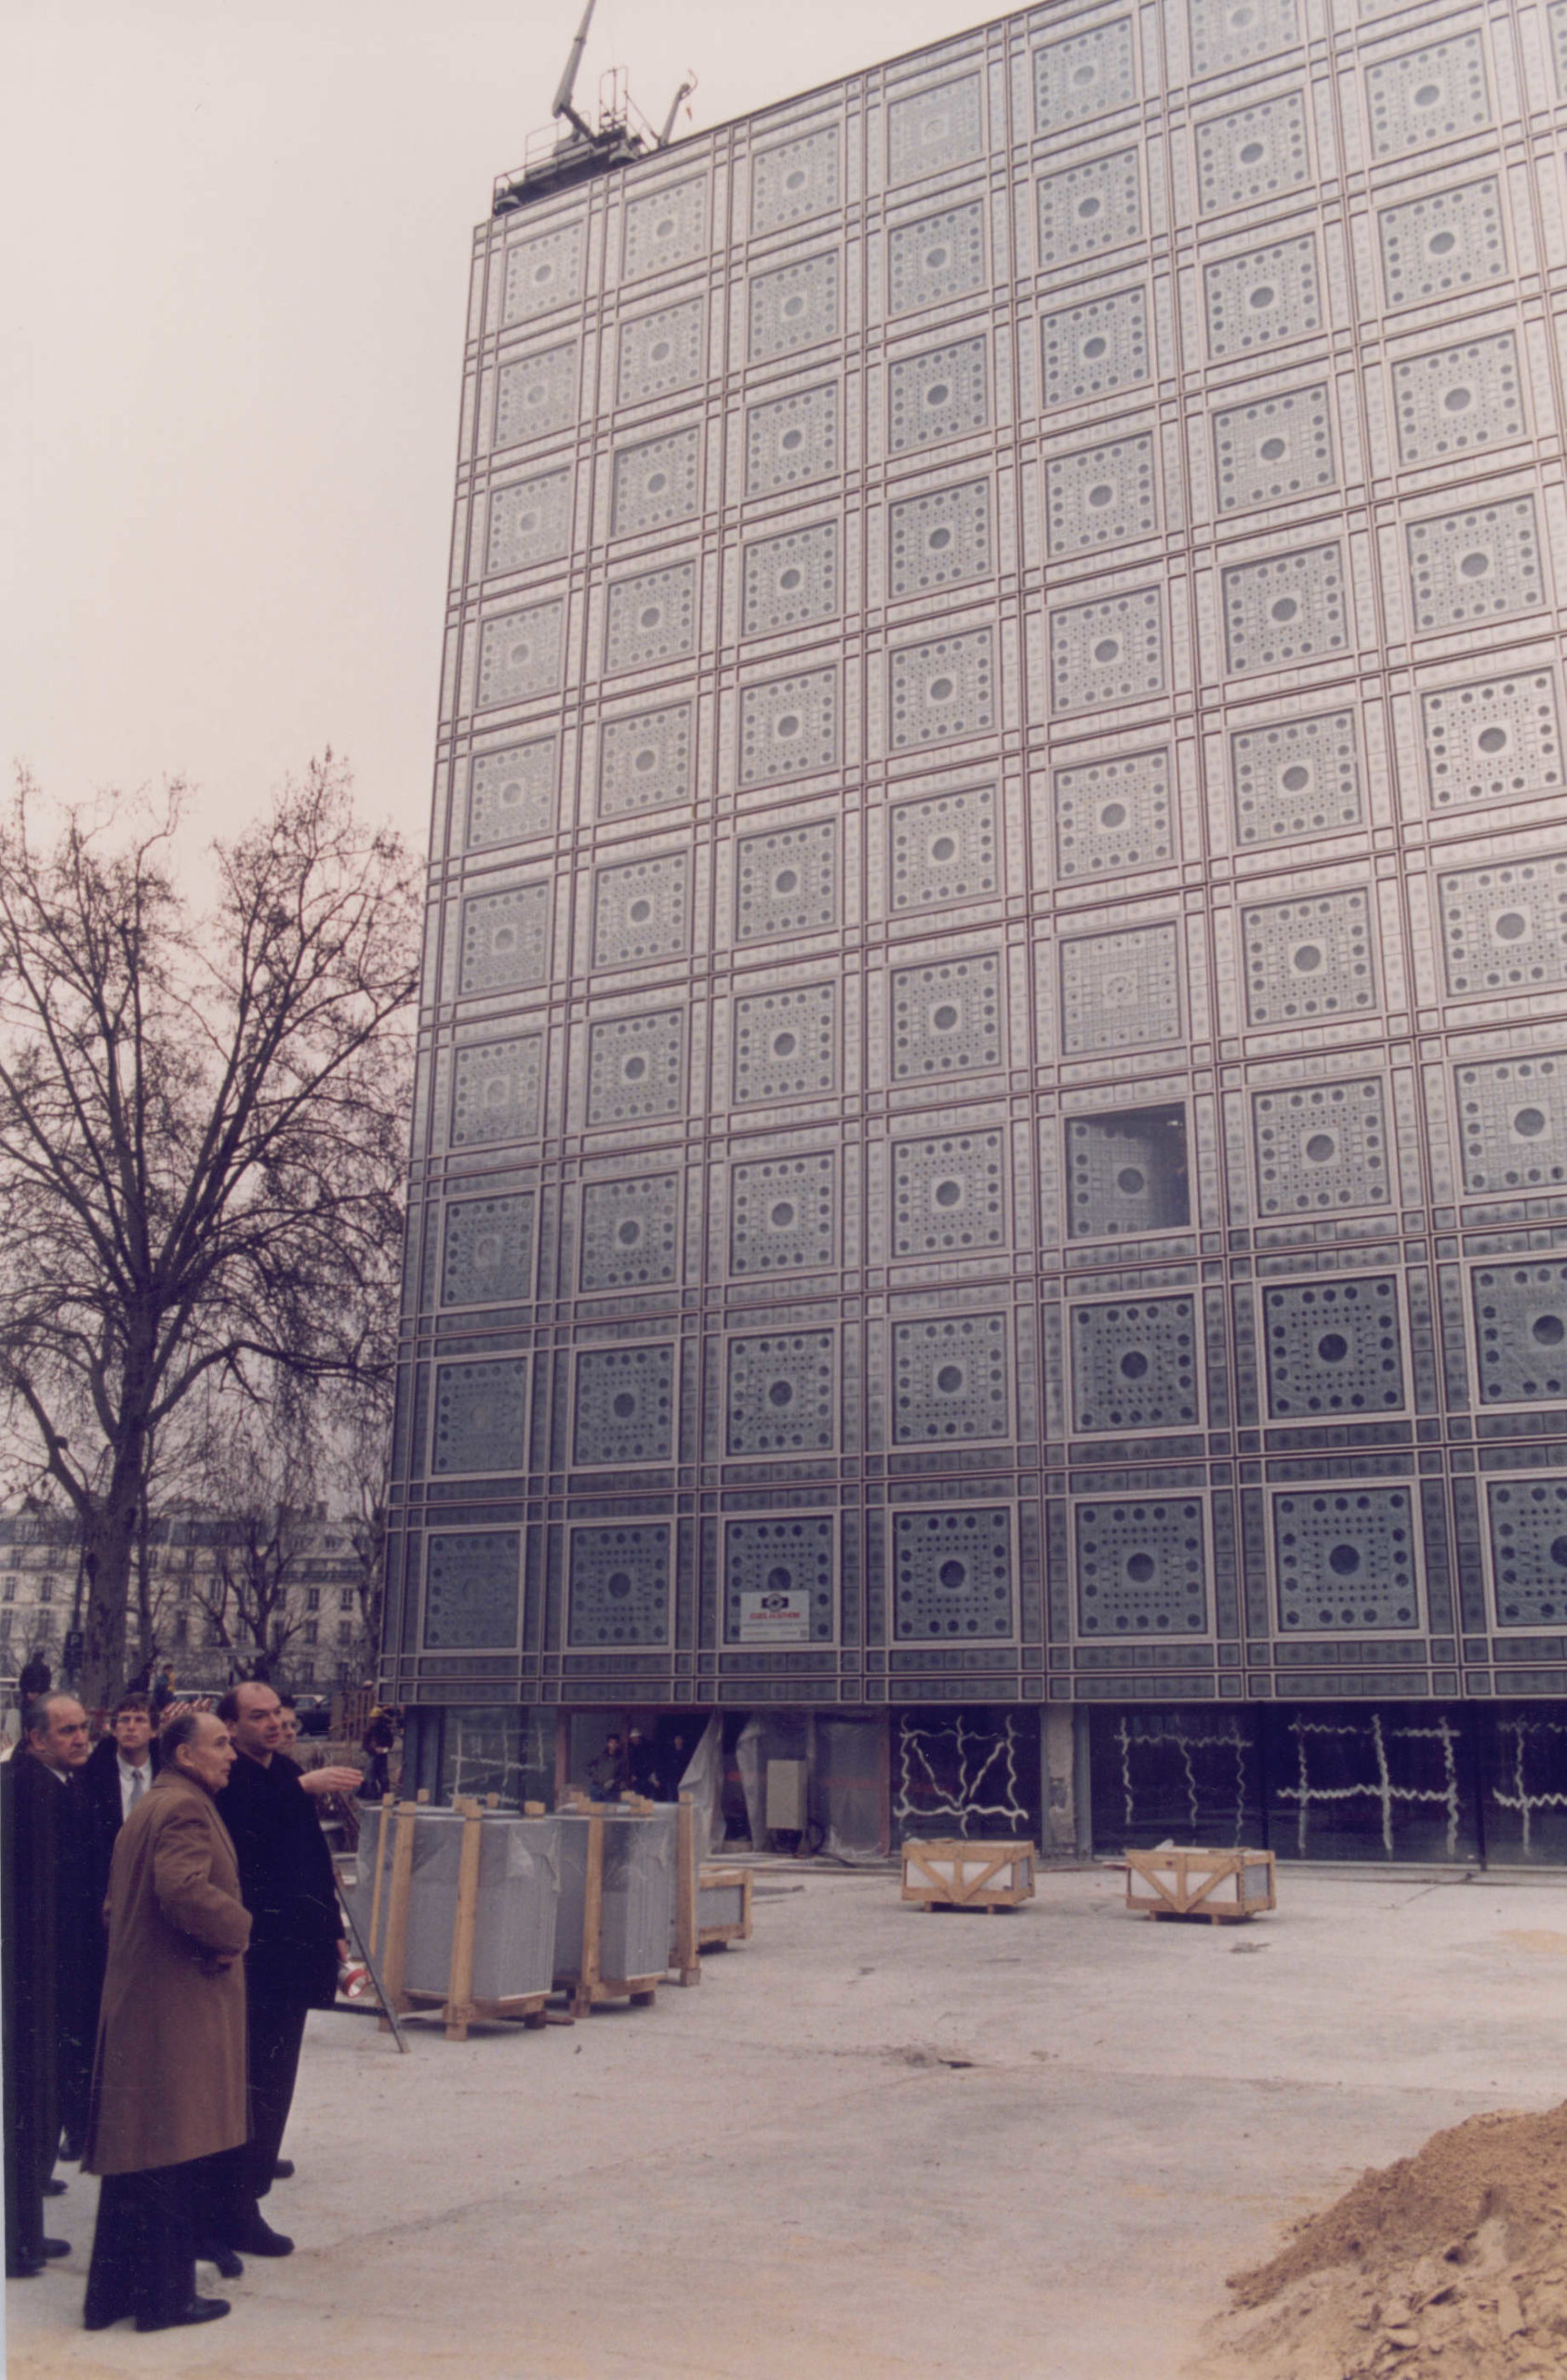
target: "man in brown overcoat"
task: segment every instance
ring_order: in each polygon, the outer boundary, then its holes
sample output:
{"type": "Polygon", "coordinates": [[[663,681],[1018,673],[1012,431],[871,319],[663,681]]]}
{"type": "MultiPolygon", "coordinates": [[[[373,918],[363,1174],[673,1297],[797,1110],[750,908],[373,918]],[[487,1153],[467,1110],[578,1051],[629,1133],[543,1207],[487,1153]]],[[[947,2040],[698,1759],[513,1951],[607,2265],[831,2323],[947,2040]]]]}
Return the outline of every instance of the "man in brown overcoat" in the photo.
{"type": "Polygon", "coordinates": [[[194,2294],[194,2250],[199,2161],[240,2145],[247,2135],[244,1959],[252,1923],[241,1898],[233,1844],[214,1804],[235,1757],[226,1728],[211,1712],[185,1712],[165,1727],[160,1773],[120,1829],[110,1874],[108,1954],[83,2169],[103,2176],[84,2320],[94,2331],[131,2314],[142,2332],[208,2320],[229,2312],[228,2301],[194,2294]]]}

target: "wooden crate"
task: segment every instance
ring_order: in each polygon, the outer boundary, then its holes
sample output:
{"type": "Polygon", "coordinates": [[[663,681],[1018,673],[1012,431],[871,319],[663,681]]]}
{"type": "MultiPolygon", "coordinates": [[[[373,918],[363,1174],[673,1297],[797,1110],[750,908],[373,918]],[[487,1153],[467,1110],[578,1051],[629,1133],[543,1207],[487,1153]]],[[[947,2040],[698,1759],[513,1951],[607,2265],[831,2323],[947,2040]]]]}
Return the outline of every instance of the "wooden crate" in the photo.
{"type": "Polygon", "coordinates": [[[1257,1913],[1277,1908],[1274,1853],[1246,1849],[1211,1850],[1195,1847],[1127,1852],[1127,1907],[1156,1919],[1184,1918],[1222,1924],[1247,1922],[1257,1913]]]}
{"type": "Polygon", "coordinates": [[[902,1899],[930,1911],[941,1906],[998,1911],[1014,1909],[1034,1897],[1036,1852],[1032,1843],[946,1840],[933,1841],[908,1840],[902,1846],[902,1899]]]}
{"type": "Polygon", "coordinates": [[[699,1871],[697,1931],[700,1947],[703,1950],[750,1939],[752,1929],[752,1873],[747,1869],[704,1865],[699,1871]]]}
{"type": "MultiPolygon", "coordinates": [[[[466,2042],[470,2024],[478,2021],[519,2021],[530,2029],[542,2029],[549,2021],[547,1990],[498,2000],[477,2000],[472,1993],[480,1854],[481,1804],[470,1798],[455,1797],[451,1806],[464,1820],[448,1990],[445,1993],[408,1989],[404,1982],[413,1854],[413,1830],[419,1805],[405,1802],[397,1807],[387,1916],[382,1980],[388,2001],[399,2015],[437,2014],[442,2017],[447,2041],[466,2042]]],[[[380,1912],[382,1864],[378,1852],[370,1937],[374,1941],[380,1912]]],[[[381,1807],[382,1829],[393,1806],[390,1796],[381,1807]]],[[[525,1805],[525,1815],[541,1815],[541,1805],[525,1805]]],[[[486,1796],[488,1808],[498,1806],[498,1795],[486,1796]]]]}

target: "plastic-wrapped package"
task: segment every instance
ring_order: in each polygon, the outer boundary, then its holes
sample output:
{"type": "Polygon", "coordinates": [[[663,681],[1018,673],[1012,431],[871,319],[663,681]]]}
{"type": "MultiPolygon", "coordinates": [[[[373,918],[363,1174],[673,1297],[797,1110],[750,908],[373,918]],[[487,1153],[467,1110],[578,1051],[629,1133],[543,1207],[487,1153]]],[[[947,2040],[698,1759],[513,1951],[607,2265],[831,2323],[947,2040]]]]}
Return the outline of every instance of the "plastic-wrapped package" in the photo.
{"type": "MultiPolygon", "coordinates": [[[[607,1810],[604,1816],[603,1890],[596,1979],[614,1982],[663,1977],[670,1962],[677,1863],[675,1806],[664,1805],[647,1816],[607,1810]]],[[[557,1925],[555,1975],[558,1981],[578,1985],[583,1981],[583,1932],[591,1830],[594,1821],[582,1812],[559,1813],[561,1888],[557,1925]]]]}
{"type": "MultiPolygon", "coordinates": [[[[550,1991],[553,1978],[560,1884],[560,1822],[556,1818],[528,1818],[504,1812],[485,1812],[480,1818],[480,1850],[471,1996],[476,2002],[503,2001],[550,1991]]],[[[410,1992],[445,1994],[448,1990],[465,1818],[458,1811],[420,1808],[415,1817],[404,1984],[410,1992]]],[[[366,1936],[370,1923],[378,1824],[368,1820],[362,1828],[355,1879],[348,1894],[356,1922],[366,1936]]],[[[382,1942],[373,1946],[378,1954],[384,1947],[396,1831],[395,1821],[385,1829],[381,1912],[382,1942]]]]}

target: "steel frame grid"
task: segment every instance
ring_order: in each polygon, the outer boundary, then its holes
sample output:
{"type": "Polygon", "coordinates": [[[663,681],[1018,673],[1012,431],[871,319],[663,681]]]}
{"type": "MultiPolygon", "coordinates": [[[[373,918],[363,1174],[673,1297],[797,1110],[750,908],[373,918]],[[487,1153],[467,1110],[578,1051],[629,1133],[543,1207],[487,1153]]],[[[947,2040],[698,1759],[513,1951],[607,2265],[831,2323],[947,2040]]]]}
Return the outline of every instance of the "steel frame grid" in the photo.
{"type": "MultiPolygon", "coordinates": [[[[1430,804],[1419,721],[1424,695],[1560,666],[1557,620],[1529,614],[1478,652],[1454,637],[1411,636],[1399,558],[1405,527],[1466,507],[1476,472],[1401,460],[1391,413],[1397,368],[1446,342],[1514,329],[1534,439],[1505,440],[1479,467],[1486,496],[1532,496],[1560,552],[1561,223],[1543,204],[1538,157],[1560,158],[1564,118],[1538,69],[1530,9],[1439,10],[1361,23],[1308,7],[1298,45],[1193,78],[1182,12],[1039,10],[709,138],[642,178],[687,176],[698,149],[714,157],[715,226],[743,224],[748,154],[822,120],[840,127],[841,196],[805,223],[619,290],[610,269],[578,315],[584,369],[612,369],[617,321],[697,290],[713,346],[700,395],[632,406],[620,429],[573,435],[591,483],[613,447],[671,418],[698,421],[714,512],[690,541],[713,605],[744,544],[803,517],[841,519],[868,573],[878,567],[887,503],[986,473],[1000,491],[995,591],[967,615],[1002,626],[1003,731],[978,744],[905,756],[884,749],[883,654],[921,622],[847,623],[843,760],[865,807],[845,806],[845,861],[870,900],[822,947],[866,1015],[864,1084],[817,1109],[724,1120],[715,1085],[719,1035],[693,1034],[687,1115],[650,1131],[704,1199],[737,1147],[830,1144],[844,1166],[835,1312],[870,1330],[893,1281],[882,1243],[887,1139],[910,1136],[930,1103],[886,1081],[876,1013],[893,955],[994,942],[1007,954],[1008,1078],[971,1085],[1005,1130],[1012,1175],[1007,1248],[957,1260],[955,1293],[977,1309],[1005,1282],[1009,1310],[1058,1342],[1060,1298],[1201,1277],[1210,1361],[1201,1466],[1211,1495],[1312,1445],[1342,1470],[1363,1439],[1258,1423],[1244,1351],[1257,1271],[1395,1263],[1409,1288],[1419,1463],[1443,1467],[1463,1564],[1475,1422],[1494,1462],[1534,1458],[1543,1415],[1473,1414],[1462,1328],[1424,1288],[1466,1246],[1559,1236],[1558,1199],[1460,1197],[1453,1064],[1549,1043],[1534,1001],[1453,1002],[1430,935],[1436,876],[1551,840],[1539,784],[1461,814],[1430,804]],[[1046,613],[1102,582],[1136,584],[1142,546],[1053,562],[1043,550],[1043,479],[1051,460],[1124,436],[1151,436],[1162,528],[1146,561],[1173,582],[1167,694],[1128,710],[1055,721],[1034,697],[1046,613]],[[1251,1213],[1249,1147],[1218,1121],[1264,1090],[1374,1073],[1385,1082],[1400,1195],[1386,1211],[1287,1225],[1251,1213]],[[1186,1105],[1194,1194],[1190,1230],[1144,1244],[1063,1243],[1047,1195],[1064,1114],[1175,1096],[1186,1105]],[[1302,887],[1322,896],[1359,884],[1374,895],[1379,1003],[1343,1035],[1245,1025],[1235,959],[1241,917],[1302,887]],[[1184,1067],[1157,1054],[1053,1055],[1049,993],[1028,959],[1106,923],[1174,920],[1189,1013],[1184,1067]],[[1288,680],[1228,680],[1215,635],[1216,572],[1325,542],[1344,543],[1354,644],[1345,665],[1310,663],[1288,680]],[[1238,849],[1228,755],[1232,734],[1332,709],[1335,698],[1357,716],[1366,805],[1360,826],[1238,849]],[[1100,887],[1055,879],[1050,771],[1157,745],[1173,756],[1172,849],[1125,885],[1149,896],[1107,913],[1100,887]],[[945,781],[995,779],[1004,862],[1001,899],[887,919],[880,814],[941,763],[945,781]],[[1429,310],[1383,306],[1376,212],[1495,174],[1508,276],[1429,310]],[[1206,441],[1215,409],[1325,386],[1338,486],[1215,522],[1206,441]],[[1494,122],[1437,151],[1379,160],[1368,150],[1358,73],[1456,30],[1481,30],[1494,122]],[[1194,306],[1204,262],[1241,257],[1310,229],[1331,305],[1323,332],[1232,362],[1208,355],[1194,306]],[[1077,280],[1149,289],[1157,363],[1149,381],[1084,406],[1039,411],[1037,324],[1077,280]],[[838,236],[854,251],[843,286],[854,305],[843,344],[750,368],[726,328],[747,261],[817,250],[838,236]],[[1143,151],[1143,232],[1090,272],[1033,263],[1034,182],[1119,139],[1143,151]],[[961,203],[988,191],[988,240],[1014,269],[989,298],[883,323],[876,296],[887,233],[961,203]],[[1316,179],[1259,206],[1202,215],[1192,198],[1195,127],[1298,90],[1316,179]],[[841,381],[843,467],[836,481],[744,499],[728,437],[755,390],[820,382],[841,381]],[[886,454],[881,426],[887,363],[967,329],[988,343],[992,427],[912,456],[886,454]],[[1135,26],[1139,95],[1130,109],[1041,134],[1027,115],[1029,46],[1123,16],[1135,26]],[[888,100],[976,72],[999,148],[888,188],[880,121],[888,100]]],[[[545,856],[564,880],[612,834],[569,797],[591,785],[594,724],[680,685],[697,704],[696,801],[647,823],[716,852],[759,799],[737,789],[724,754],[736,688],[751,668],[717,625],[692,669],[594,692],[582,602],[595,572],[629,568],[635,537],[573,555],[574,693],[517,715],[563,721],[561,821],[545,856]]],[[[527,1012],[550,1041],[540,1183],[572,1181],[631,1138],[587,1130],[559,1098],[597,994],[563,983],[527,1012]]],[[[748,1329],[753,1309],[722,1276],[720,1205],[671,1303],[748,1329]]],[[[451,707],[442,747],[452,813],[466,796],[464,753],[518,732],[451,707]]],[[[1018,1495],[1064,1488],[1066,1446],[1048,1417],[1018,1495]]],[[[769,814],[843,798],[838,775],[765,787],[769,814]]],[[[571,199],[606,257],[619,191],[603,183],[571,199]]],[[[578,1304],[558,1274],[539,1317],[567,1344],[578,1304]]],[[[438,1196],[464,1151],[419,1154],[419,1185],[438,1196]]],[[[559,346],[560,312],[489,350],[559,346]]],[[[500,458],[513,479],[559,450],[547,441],[500,458]]],[[[431,1012],[432,1051],[459,1029],[451,1010],[431,1012]]],[[[846,1528],[873,1489],[841,1480],[846,1528]]],[[[473,870],[456,850],[437,866],[438,889],[473,870]]],[[[455,620],[495,606],[458,584],[455,620]]],[[[474,431],[465,469],[481,496],[485,468],[474,431]]],[[[649,1011],[691,973],[648,982],[649,1011]]],[[[739,953],[702,979],[745,981],[739,953]]],[[[713,892],[709,932],[717,955],[725,904],[713,892]]],[[[1225,1634],[1215,1657],[1221,1688],[1236,1644],[1225,1634]]],[[[895,1268],[918,1297],[919,1267],[895,1268]]]]}

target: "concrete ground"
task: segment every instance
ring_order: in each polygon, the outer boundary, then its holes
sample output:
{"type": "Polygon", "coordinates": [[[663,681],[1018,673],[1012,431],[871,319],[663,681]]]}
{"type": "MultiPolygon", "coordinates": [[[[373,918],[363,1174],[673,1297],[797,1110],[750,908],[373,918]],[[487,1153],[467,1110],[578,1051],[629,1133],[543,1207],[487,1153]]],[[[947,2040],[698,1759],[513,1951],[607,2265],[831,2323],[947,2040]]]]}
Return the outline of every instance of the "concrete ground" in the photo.
{"type": "Polygon", "coordinates": [[[250,2262],[221,2325],[153,2336],[78,2328],[95,2185],[74,2177],[49,2221],[73,2241],[70,2259],[8,2292],[10,2380],[96,2380],[105,2374],[385,2375],[385,2380],[1175,2380],[1224,2297],[1224,2275],[1268,2254],[1282,2221],[1330,2200],[1364,2166],[1411,2152],[1430,2132],[1486,2108],[1547,2108],[1567,2093],[1567,1880],[1459,1880],[1419,1871],[1365,1877],[1286,1869],[1277,1913],[1238,1929],[1153,1924],[1127,1915],[1117,1872],[1047,1872],[1035,1905],[1014,1915],[927,1914],[901,1906],[892,1872],[839,1873],[777,1863],[759,1871],[754,1940],[707,1961],[700,1989],[661,1990],[656,2008],[603,2012],[567,2030],[480,2032],[459,2046],[419,2026],[407,2058],[362,2012],[312,2016],[288,2146],[299,2176],[275,2188],[268,2214],[299,2243],[287,2262],[250,2262]]]}

